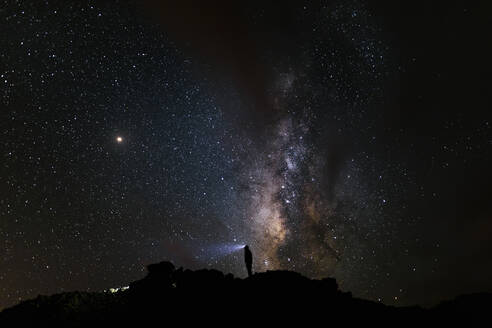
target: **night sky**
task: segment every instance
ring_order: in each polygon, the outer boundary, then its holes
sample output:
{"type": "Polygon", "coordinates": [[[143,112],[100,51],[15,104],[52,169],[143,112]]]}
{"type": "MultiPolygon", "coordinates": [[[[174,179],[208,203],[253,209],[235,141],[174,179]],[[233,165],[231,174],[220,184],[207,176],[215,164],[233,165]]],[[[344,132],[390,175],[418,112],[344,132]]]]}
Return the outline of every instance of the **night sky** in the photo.
{"type": "Polygon", "coordinates": [[[292,269],[312,278],[334,276],[343,291],[352,291],[355,296],[397,305],[428,305],[466,293],[492,290],[492,138],[491,91],[492,26],[490,1],[397,2],[327,1],[203,1],[157,2],[151,1],[4,1],[0,7],[0,309],[39,295],[75,290],[96,291],[125,285],[144,276],[146,264],[167,260],[190,269],[215,268],[245,278],[243,255],[237,248],[246,243],[252,248],[255,270],[292,269]]]}

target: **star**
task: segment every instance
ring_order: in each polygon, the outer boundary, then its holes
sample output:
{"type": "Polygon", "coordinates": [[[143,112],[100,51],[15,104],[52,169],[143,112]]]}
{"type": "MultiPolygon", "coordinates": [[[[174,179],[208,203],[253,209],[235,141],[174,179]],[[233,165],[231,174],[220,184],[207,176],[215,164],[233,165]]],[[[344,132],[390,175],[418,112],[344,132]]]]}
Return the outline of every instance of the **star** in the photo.
{"type": "Polygon", "coordinates": [[[117,136],[116,139],[117,143],[122,143],[123,142],[123,138],[121,136],[117,136]]]}

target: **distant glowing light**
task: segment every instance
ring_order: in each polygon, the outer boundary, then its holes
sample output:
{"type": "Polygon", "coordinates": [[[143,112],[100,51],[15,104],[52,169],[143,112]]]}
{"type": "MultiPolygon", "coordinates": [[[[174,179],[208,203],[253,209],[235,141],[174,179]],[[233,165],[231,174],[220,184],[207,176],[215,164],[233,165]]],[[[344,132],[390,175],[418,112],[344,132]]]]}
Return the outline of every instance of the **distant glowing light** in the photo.
{"type": "MultiPolygon", "coordinates": [[[[125,286],[123,287],[111,288],[109,289],[109,293],[116,293],[130,289],[129,288],[129,286],[125,286]]],[[[106,292],[108,292],[107,290],[106,292]]]]}
{"type": "Polygon", "coordinates": [[[123,138],[120,136],[119,135],[116,139],[116,140],[118,143],[122,143],[123,142],[123,138]]]}

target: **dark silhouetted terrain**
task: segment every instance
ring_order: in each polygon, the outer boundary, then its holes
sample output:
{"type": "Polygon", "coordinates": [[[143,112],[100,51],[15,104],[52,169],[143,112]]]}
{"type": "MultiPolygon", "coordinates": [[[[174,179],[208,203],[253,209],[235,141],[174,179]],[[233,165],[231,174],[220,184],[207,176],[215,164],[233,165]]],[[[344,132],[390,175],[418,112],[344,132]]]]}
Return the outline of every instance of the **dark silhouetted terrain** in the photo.
{"type": "Polygon", "coordinates": [[[492,294],[482,294],[462,296],[452,301],[446,301],[431,309],[424,309],[420,307],[393,307],[370,301],[355,298],[349,293],[340,291],[335,279],[327,278],[320,280],[312,280],[292,271],[270,271],[254,274],[251,278],[239,279],[216,270],[200,270],[196,271],[177,269],[169,262],[148,265],[148,275],[143,279],[131,283],[128,289],[122,291],[93,293],[81,292],[71,292],[47,296],[39,296],[35,299],[23,302],[0,313],[0,326],[37,326],[41,325],[72,327],[86,326],[90,324],[98,324],[139,326],[146,322],[163,326],[172,322],[221,323],[232,324],[290,323],[297,322],[312,323],[359,322],[374,321],[397,326],[426,321],[441,322],[461,318],[472,320],[486,315],[492,308],[492,294]]]}

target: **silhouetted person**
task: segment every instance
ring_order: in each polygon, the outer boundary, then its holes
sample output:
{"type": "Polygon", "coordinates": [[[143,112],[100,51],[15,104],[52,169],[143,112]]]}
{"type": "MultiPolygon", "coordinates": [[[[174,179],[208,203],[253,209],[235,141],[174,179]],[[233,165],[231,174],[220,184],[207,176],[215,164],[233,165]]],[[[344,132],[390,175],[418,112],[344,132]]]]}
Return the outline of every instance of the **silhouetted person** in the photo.
{"type": "Polygon", "coordinates": [[[252,253],[247,245],[244,248],[244,252],[246,267],[248,272],[248,276],[251,277],[252,275],[252,253]]]}

